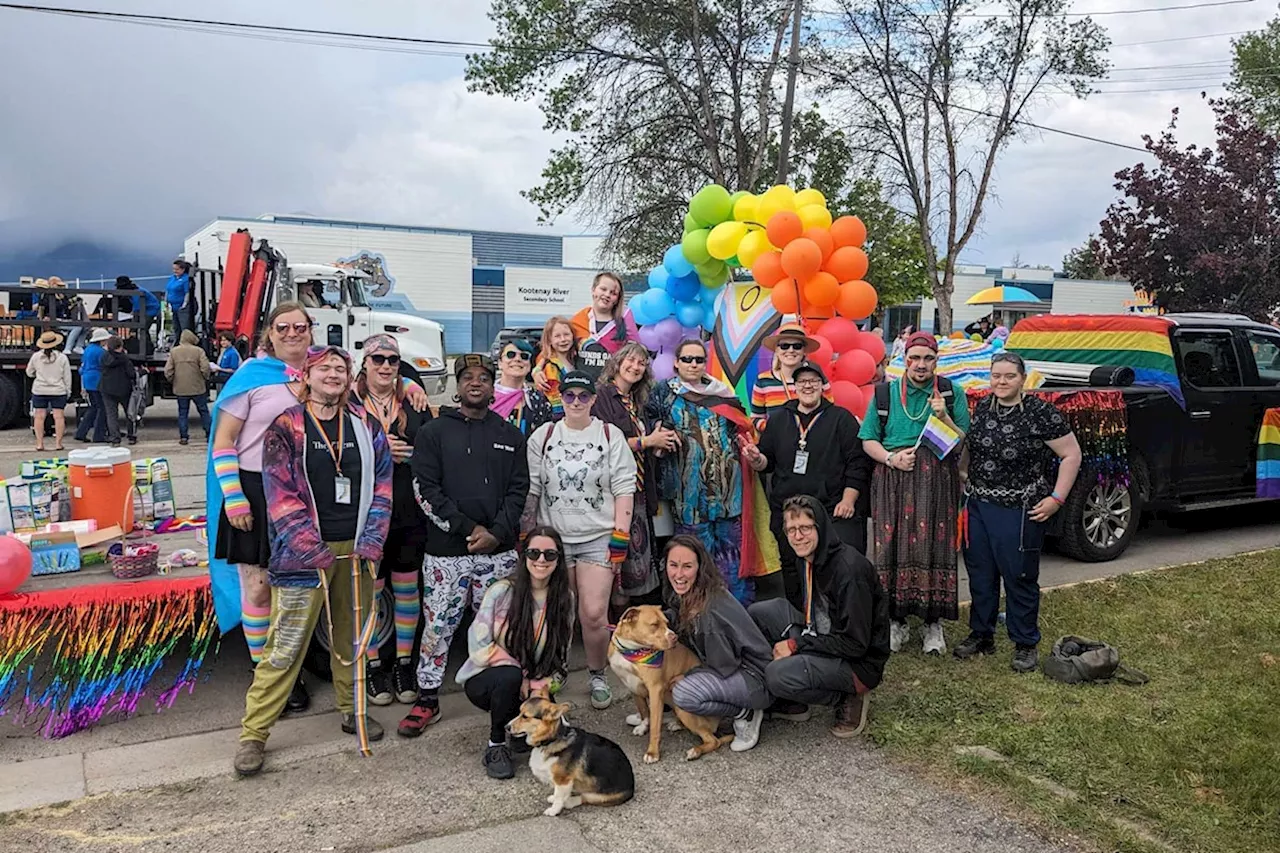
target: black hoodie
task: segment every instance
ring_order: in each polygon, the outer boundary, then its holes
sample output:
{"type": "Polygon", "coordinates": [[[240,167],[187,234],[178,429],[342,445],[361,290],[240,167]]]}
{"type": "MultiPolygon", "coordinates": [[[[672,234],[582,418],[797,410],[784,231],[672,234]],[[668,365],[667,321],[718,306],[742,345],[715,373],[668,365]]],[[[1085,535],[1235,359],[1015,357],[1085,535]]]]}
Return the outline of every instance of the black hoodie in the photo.
{"type": "Polygon", "coordinates": [[[433,556],[462,556],[468,554],[466,539],[476,525],[482,525],[500,541],[494,553],[514,549],[530,483],[524,435],[491,410],[481,419],[470,419],[455,408],[442,406],[439,416],[423,425],[416,438],[411,463],[416,498],[427,517],[426,553],[433,556]]]}
{"type": "Polygon", "coordinates": [[[877,571],[868,559],[851,546],[843,543],[833,529],[826,509],[811,496],[802,496],[813,512],[818,535],[818,544],[811,558],[814,591],[812,623],[797,636],[794,630],[795,652],[843,659],[848,662],[868,689],[873,689],[879,684],[890,653],[888,599],[881,585],[877,571]],[[826,631],[819,630],[818,624],[827,620],[826,631]]]}
{"type": "Polygon", "coordinates": [[[813,495],[829,510],[833,510],[843,497],[843,489],[847,487],[858,491],[854,515],[864,518],[869,517],[869,492],[872,464],[858,437],[859,423],[848,411],[823,398],[809,423],[805,446],[809,456],[805,474],[793,473],[800,435],[796,419],[800,417],[798,400],[791,400],[770,415],[758,447],[769,461],[765,471],[772,474],[769,502],[774,513],[778,512],[786,498],[798,495],[813,495]]]}

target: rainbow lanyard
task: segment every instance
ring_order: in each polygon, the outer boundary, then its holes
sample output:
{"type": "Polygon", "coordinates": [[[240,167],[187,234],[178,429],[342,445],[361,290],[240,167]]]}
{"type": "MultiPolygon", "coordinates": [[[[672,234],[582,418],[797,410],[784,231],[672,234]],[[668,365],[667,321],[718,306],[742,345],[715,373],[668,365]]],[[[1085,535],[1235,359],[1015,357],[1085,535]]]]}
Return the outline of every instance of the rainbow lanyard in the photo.
{"type": "Polygon", "coordinates": [[[805,560],[806,579],[805,602],[805,619],[806,629],[812,625],[812,607],[813,591],[812,560],[805,560]]]}
{"type": "Polygon", "coordinates": [[[623,641],[615,637],[614,642],[622,656],[629,662],[637,666],[658,668],[663,665],[664,650],[640,647],[625,646],[623,641]]]}
{"type": "Polygon", "coordinates": [[[803,426],[799,414],[794,415],[795,421],[799,434],[798,446],[800,451],[805,451],[807,443],[807,434],[816,423],[823,413],[820,409],[809,422],[808,426],[803,426]]]}
{"type": "Polygon", "coordinates": [[[345,418],[341,409],[337,414],[338,420],[336,450],[327,435],[320,420],[315,414],[309,402],[306,407],[308,415],[312,420],[313,424],[325,442],[330,455],[333,460],[337,476],[341,477],[341,462],[344,446],[344,438],[345,418]]]}

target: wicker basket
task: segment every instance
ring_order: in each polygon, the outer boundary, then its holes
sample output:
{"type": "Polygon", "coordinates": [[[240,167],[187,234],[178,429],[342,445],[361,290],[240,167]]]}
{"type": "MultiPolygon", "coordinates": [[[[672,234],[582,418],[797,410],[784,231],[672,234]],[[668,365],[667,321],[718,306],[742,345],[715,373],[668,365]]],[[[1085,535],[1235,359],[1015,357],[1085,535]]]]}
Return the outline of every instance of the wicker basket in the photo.
{"type": "MultiPolygon", "coordinates": [[[[160,545],[144,541],[140,544],[130,545],[126,542],[127,532],[122,531],[121,540],[109,547],[107,557],[113,576],[118,579],[124,580],[139,579],[157,573],[160,550],[160,545]]],[[[126,501],[131,504],[133,497],[132,487],[126,495],[126,501]]]]}

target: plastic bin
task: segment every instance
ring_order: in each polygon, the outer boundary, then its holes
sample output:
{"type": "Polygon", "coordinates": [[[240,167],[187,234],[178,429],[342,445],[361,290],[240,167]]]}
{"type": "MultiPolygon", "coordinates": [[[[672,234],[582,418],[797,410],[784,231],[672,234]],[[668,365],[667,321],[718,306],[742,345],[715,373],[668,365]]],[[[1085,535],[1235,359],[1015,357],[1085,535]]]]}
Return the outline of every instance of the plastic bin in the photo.
{"type": "Polygon", "coordinates": [[[100,530],[118,524],[125,533],[133,529],[134,511],[132,496],[133,476],[131,453],[127,448],[95,447],[72,450],[68,454],[72,515],[74,519],[95,519],[100,530]]]}

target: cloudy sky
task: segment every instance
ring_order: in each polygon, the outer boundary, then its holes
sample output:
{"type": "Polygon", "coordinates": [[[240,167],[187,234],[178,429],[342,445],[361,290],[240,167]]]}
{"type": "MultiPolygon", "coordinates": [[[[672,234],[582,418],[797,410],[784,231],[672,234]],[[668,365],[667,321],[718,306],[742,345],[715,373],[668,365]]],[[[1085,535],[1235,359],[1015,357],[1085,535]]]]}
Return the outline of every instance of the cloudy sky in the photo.
{"type": "MultiPolygon", "coordinates": [[[[163,251],[215,216],[289,212],[412,224],[535,231],[537,213],[517,192],[534,184],[554,140],[544,131],[536,104],[467,93],[461,57],[342,49],[0,9],[6,71],[0,75],[0,248],[80,237],[163,251]]],[[[1226,78],[1231,38],[1221,35],[1261,27],[1277,8],[1268,0],[1243,5],[1098,17],[1113,38],[1112,63],[1118,70],[1084,103],[1064,97],[1039,106],[1031,117],[1036,123],[1140,146],[1142,133],[1159,133],[1174,106],[1183,107],[1180,139],[1211,141],[1211,116],[1195,88],[1226,78]]],[[[1004,265],[1017,253],[1024,263],[1055,265],[1093,229],[1114,196],[1112,175],[1141,154],[1046,133],[1013,145],[1000,164],[984,226],[963,261],[1004,265]]],[[[342,0],[198,3],[193,0],[63,0],[62,6],[480,42],[492,33],[483,0],[389,0],[358,4],[342,0]]],[[[1077,0],[1079,11],[1112,11],[1189,4],[1198,0],[1077,0]]],[[[555,229],[562,234],[592,231],[590,225],[566,219],[555,229]]]]}

